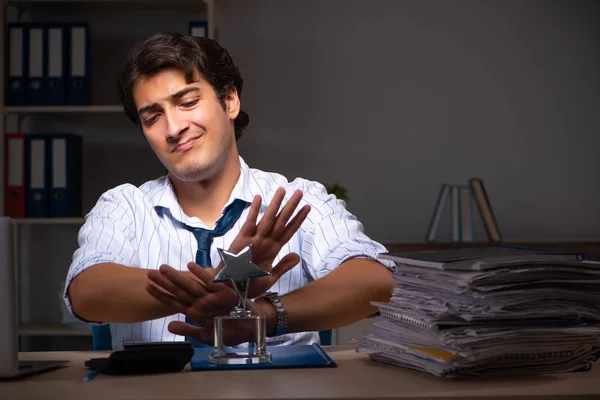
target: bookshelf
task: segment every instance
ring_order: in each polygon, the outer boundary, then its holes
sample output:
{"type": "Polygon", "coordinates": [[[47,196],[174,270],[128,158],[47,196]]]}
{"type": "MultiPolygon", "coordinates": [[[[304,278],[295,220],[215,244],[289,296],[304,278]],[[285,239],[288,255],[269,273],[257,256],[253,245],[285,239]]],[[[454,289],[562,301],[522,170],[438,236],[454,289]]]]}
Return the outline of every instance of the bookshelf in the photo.
{"type": "Polygon", "coordinates": [[[16,226],[26,225],[41,224],[83,224],[85,218],[21,218],[17,219],[12,220],[16,226]]]}
{"type": "MultiPolygon", "coordinates": [[[[113,47],[120,46],[120,50],[161,30],[187,32],[187,25],[189,21],[205,20],[208,24],[208,37],[217,38],[217,0],[1,0],[0,19],[4,23],[18,20],[47,22],[54,16],[56,22],[90,22],[91,59],[110,60],[109,68],[96,68],[92,60],[91,81],[92,97],[90,105],[76,106],[5,106],[5,62],[0,63],[0,113],[2,120],[0,127],[0,154],[4,157],[5,133],[37,131],[28,127],[49,127],[48,131],[66,131],[72,123],[73,132],[81,134],[85,147],[87,139],[106,150],[116,151],[123,146],[123,139],[113,135],[94,134],[92,127],[96,124],[104,126],[95,130],[110,129],[112,124],[126,125],[125,129],[143,144],[140,134],[127,120],[115,95],[115,86],[108,87],[108,83],[112,83],[123,61],[122,57],[113,55],[113,47]],[[135,25],[125,15],[138,15],[135,25]]],[[[50,259],[60,266],[40,277],[40,271],[32,255],[37,238],[29,240],[28,235],[36,236],[42,229],[42,237],[62,235],[62,231],[76,232],[84,222],[83,216],[77,218],[15,218],[15,249],[14,265],[19,281],[17,287],[20,319],[19,330],[20,337],[78,337],[85,339],[91,335],[91,329],[71,323],[55,322],[57,310],[53,309],[55,319],[29,320],[34,311],[23,311],[41,303],[51,303],[53,308],[59,306],[58,289],[51,286],[64,279],[66,272],[64,264],[73,254],[64,254],[65,245],[54,248],[49,243],[43,248],[55,253],[61,253],[58,261],[50,259]],[[50,274],[54,274],[46,286],[38,283],[50,274]],[[38,291],[40,287],[47,290],[38,291]]],[[[4,215],[5,163],[0,161],[0,215],[4,215]]],[[[98,180],[97,171],[84,171],[83,180],[98,180]]],[[[120,173],[117,165],[110,172],[116,181],[120,173]]],[[[0,52],[5,58],[5,42],[3,38],[0,42],[0,52]]],[[[126,176],[128,171],[121,169],[124,181],[136,181],[126,176]]],[[[98,187],[111,188],[113,183],[99,182],[98,187]]],[[[115,164],[128,158],[120,156],[109,162],[115,164]]],[[[84,215],[89,209],[89,200],[83,211],[84,215]]],[[[87,197],[96,197],[95,192],[87,197]]]]}

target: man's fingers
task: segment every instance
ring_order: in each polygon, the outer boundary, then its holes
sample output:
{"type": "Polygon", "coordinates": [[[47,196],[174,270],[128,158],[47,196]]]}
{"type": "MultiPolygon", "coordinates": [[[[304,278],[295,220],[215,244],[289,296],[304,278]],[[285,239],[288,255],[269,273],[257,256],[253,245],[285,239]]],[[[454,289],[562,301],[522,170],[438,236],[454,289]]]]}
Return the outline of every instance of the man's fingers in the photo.
{"type": "Polygon", "coordinates": [[[213,270],[215,276],[224,268],[224,264],[223,261],[221,261],[218,266],[218,267],[214,269],[214,272],[213,270]]]}
{"type": "Polygon", "coordinates": [[[285,195],[285,189],[280,187],[276,191],[260,222],[259,222],[256,230],[257,234],[265,236],[271,231],[276,221],[276,216],[279,211],[280,207],[285,195]]]}
{"type": "MultiPolygon", "coordinates": [[[[262,202],[261,195],[256,195],[253,199],[249,212],[248,216],[240,231],[239,235],[247,237],[254,235],[256,228],[257,220],[262,202]]],[[[240,248],[230,248],[230,251],[236,253],[242,250],[246,246],[242,244],[240,248]]],[[[231,246],[235,246],[235,242],[231,246]]]]}
{"type": "Polygon", "coordinates": [[[281,238],[280,239],[282,243],[287,243],[293,236],[298,230],[308,215],[311,209],[311,206],[307,204],[307,205],[303,206],[294,217],[287,225],[284,230],[281,234],[281,238]]]}
{"type": "Polygon", "coordinates": [[[153,297],[160,302],[173,309],[177,313],[185,313],[187,309],[188,305],[183,303],[174,296],[166,292],[159,287],[154,284],[150,282],[146,286],[146,291],[153,297]]]}
{"type": "MultiPolygon", "coordinates": [[[[212,299],[218,298],[219,299],[215,307],[221,304],[231,304],[229,303],[237,304],[238,298],[234,290],[229,282],[213,282],[215,275],[210,271],[201,267],[194,263],[189,263],[188,267],[192,273],[202,280],[207,292],[204,296],[203,300],[209,301],[212,299]]],[[[228,308],[227,312],[231,310],[228,308]]]]}
{"type": "Polygon", "coordinates": [[[189,263],[188,268],[194,275],[200,279],[207,290],[212,292],[216,292],[224,289],[225,285],[222,283],[214,283],[213,281],[216,274],[213,274],[214,271],[210,271],[206,269],[201,267],[195,263],[189,263]]]}
{"type": "Polygon", "coordinates": [[[272,270],[271,275],[275,282],[279,280],[284,274],[290,270],[300,262],[300,258],[298,254],[294,253],[289,253],[279,261],[279,262],[272,270]]]}
{"type": "Polygon", "coordinates": [[[190,298],[192,303],[195,298],[203,296],[206,292],[204,285],[188,274],[184,272],[178,271],[166,265],[161,265],[158,270],[162,276],[169,280],[178,288],[178,292],[169,291],[176,296],[182,296],[182,300],[187,301],[186,298],[190,298]]]}
{"type": "Polygon", "coordinates": [[[273,234],[278,235],[285,229],[286,225],[301,201],[303,194],[301,190],[296,190],[284,206],[281,211],[277,216],[275,224],[273,228],[273,234]]]}
{"type": "Polygon", "coordinates": [[[147,274],[150,281],[172,295],[177,298],[184,303],[190,304],[195,300],[195,296],[190,293],[186,290],[182,288],[165,276],[159,271],[155,270],[149,270],[147,274]]]}
{"type": "Polygon", "coordinates": [[[209,345],[213,345],[213,331],[202,327],[197,327],[185,322],[181,321],[174,321],[168,324],[168,329],[172,334],[180,335],[186,337],[191,337],[201,342],[209,345]]]}
{"type": "MultiPolygon", "coordinates": [[[[204,281],[194,274],[193,273],[189,273],[188,275],[201,284],[205,286],[204,283],[204,281]]],[[[206,269],[211,270],[213,269],[209,267],[204,268],[202,267],[198,264],[194,262],[189,262],[187,265],[189,270],[190,265],[195,265],[202,269],[206,269]]]]}

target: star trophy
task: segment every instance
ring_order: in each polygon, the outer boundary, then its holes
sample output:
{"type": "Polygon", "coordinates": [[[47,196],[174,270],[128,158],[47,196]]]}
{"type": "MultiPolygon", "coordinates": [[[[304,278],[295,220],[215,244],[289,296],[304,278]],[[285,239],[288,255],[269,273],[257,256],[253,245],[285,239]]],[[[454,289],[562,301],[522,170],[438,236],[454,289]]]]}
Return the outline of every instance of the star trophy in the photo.
{"type": "Polygon", "coordinates": [[[218,251],[225,267],[215,276],[214,282],[225,282],[230,281],[239,298],[239,304],[226,316],[219,316],[214,318],[214,353],[209,354],[209,361],[216,364],[259,364],[271,362],[271,355],[266,349],[266,320],[265,316],[253,315],[246,307],[248,290],[251,279],[271,275],[252,263],[252,249],[251,244],[236,255],[219,248],[218,251]],[[236,337],[236,343],[247,343],[248,347],[230,347],[225,342],[227,335],[232,335],[236,337]]]}

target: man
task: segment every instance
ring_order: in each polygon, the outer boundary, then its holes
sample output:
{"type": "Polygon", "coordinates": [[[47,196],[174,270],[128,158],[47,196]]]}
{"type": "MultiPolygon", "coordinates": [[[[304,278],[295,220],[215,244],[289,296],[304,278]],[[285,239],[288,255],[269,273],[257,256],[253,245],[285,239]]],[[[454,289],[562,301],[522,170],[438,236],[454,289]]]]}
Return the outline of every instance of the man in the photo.
{"type": "Polygon", "coordinates": [[[388,301],[394,284],[391,272],[392,265],[374,261],[385,248],[367,237],[359,221],[346,210],[343,202],[326,193],[323,185],[299,178],[291,182],[281,175],[249,168],[238,154],[236,142],[249,122],[248,114],[239,108],[243,84],[240,72],[225,49],[213,40],[161,32],[134,48],[130,54],[119,79],[121,99],[127,116],[141,127],[142,133],[168,172],[166,176],[137,187],[127,183],[105,192],[88,215],[78,237],[79,243],[66,279],[65,301],[74,314],[85,321],[110,324],[114,350],[131,341],[174,341],[189,338],[212,345],[212,319],[218,315],[226,315],[238,302],[230,285],[212,283],[220,260],[217,247],[236,253],[252,243],[253,262],[272,275],[251,281],[249,306],[255,313],[266,316],[268,345],[318,343],[318,331],[347,325],[376,312],[369,301],[388,301]],[[234,225],[217,233],[227,222],[234,225]],[[206,242],[202,238],[213,233],[214,237],[206,242]],[[240,217],[230,217],[235,208],[240,217]]]}

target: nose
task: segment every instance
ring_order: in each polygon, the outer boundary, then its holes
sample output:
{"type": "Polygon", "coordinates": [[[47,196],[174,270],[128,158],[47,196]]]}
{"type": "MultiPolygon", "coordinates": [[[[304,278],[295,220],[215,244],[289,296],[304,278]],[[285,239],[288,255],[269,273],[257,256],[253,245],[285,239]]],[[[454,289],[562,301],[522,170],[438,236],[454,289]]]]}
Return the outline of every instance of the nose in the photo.
{"type": "Polygon", "coordinates": [[[176,138],[189,129],[189,122],[174,110],[166,110],[164,115],[166,120],[166,136],[169,138],[176,138]]]}

